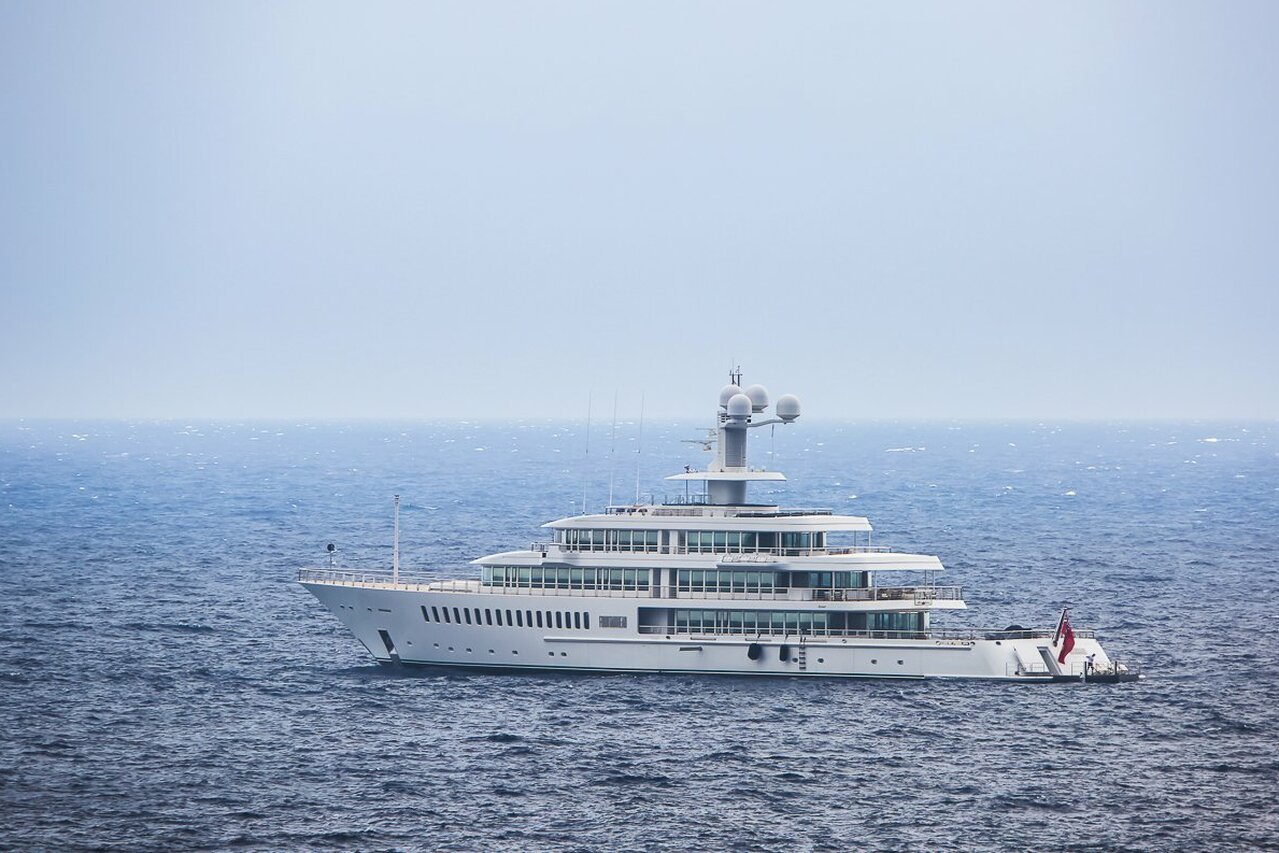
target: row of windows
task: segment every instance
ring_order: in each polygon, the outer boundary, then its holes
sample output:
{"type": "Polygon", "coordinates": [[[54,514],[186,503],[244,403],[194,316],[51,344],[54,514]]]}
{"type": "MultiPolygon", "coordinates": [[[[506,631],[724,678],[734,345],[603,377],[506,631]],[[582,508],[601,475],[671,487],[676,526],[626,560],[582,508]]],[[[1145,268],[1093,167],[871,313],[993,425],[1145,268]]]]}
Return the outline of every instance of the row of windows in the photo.
{"type": "Polygon", "coordinates": [[[648,590],[650,581],[650,569],[614,569],[594,568],[487,566],[482,568],[482,583],[487,586],[535,588],[633,590],[648,590]]]}
{"type": "MultiPolygon", "coordinates": [[[[678,590],[683,591],[706,592],[763,592],[784,591],[792,587],[800,588],[837,589],[864,588],[867,584],[867,572],[805,572],[702,570],[679,570],[677,576],[678,590]]],[[[493,566],[482,568],[482,583],[487,586],[533,588],[624,590],[648,590],[650,583],[650,569],[627,569],[493,566]]]]}
{"type": "Polygon", "coordinates": [[[441,607],[420,605],[420,610],[425,621],[449,624],[484,625],[490,626],[569,629],[589,630],[591,626],[589,612],[574,612],[477,608],[441,607]]]}
{"type": "Polygon", "coordinates": [[[789,573],[785,572],[694,570],[679,570],[677,577],[678,591],[711,592],[772,592],[776,590],[785,590],[789,588],[789,573]]]}
{"type": "Polygon", "coordinates": [[[779,547],[786,551],[824,547],[825,532],[790,532],[784,533],[740,531],[679,531],[678,544],[692,552],[736,552],[773,551],[779,547]]]}
{"type": "Polygon", "coordinates": [[[833,589],[846,589],[865,588],[868,584],[868,573],[864,572],[791,572],[791,585],[798,588],[833,589]]]}
{"type": "Polygon", "coordinates": [[[829,627],[829,613],[806,611],[799,612],[773,611],[676,610],[673,615],[674,630],[678,632],[707,633],[806,633],[824,633],[829,627]]]}
{"type": "Polygon", "coordinates": [[[867,572],[797,572],[702,570],[679,570],[677,577],[679,591],[740,592],[759,592],[784,591],[792,587],[800,588],[839,589],[864,588],[867,583],[867,572]]]}
{"type": "MultiPolygon", "coordinates": [[[[915,632],[924,629],[924,614],[915,612],[841,613],[800,611],[680,609],[673,611],[668,629],[678,633],[753,634],[805,634],[820,635],[857,631],[915,632]]],[[[641,613],[641,624],[651,627],[661,627],[662,618],[657,611],[646,610],[641,613]]]]}
{"type": "MultiPolygon", "coordinates": [[[[669,541],[677,547],[693,553],[754,552],[759,551],[774,552],[780,548],[782,553],[798,552],[825,547],[825,532],[697,531],[671,531],[669,541]]],[[[555,532],[556,541],[568,550],[589,551],[654,552],[659,551],[660,531],[652,530],[577,529],[573,528],[555,532]]]]}
{"type": "Polygon", "coordinates": [[[563,530],[560,540],[565,547],[571,550],[597,551],[658,552],[660,531],[654,530],[572,529],[563,530]]]}

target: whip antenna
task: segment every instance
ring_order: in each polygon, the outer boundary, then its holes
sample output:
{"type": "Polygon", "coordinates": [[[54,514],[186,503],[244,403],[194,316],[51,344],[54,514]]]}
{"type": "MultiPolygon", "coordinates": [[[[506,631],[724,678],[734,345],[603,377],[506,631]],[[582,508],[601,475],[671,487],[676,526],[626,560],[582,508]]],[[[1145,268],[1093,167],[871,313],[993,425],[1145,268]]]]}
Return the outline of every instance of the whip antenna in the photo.
{"type": "Polygon", "coordinates": [[[398,584],[399,580],[400,558],[400,497],[397,493],[394,497],[394,523],[393,546],[393,582],[398,584]]]}
{"type": "Polygon", "coordinates": [[[586,514],[588,468],[589,456],[589,443],[591,423],[591,411],[592,395],[588,391],[588,409],[586,425],[585,446],[583,465],[583,474],[582,497],[581,514],[586,514]]]}
{"type": "Polygon", "coordinates": [[[609,469],[609,496],[608,505],[612,507],[614,498],[614,473],[615,469],[614,462],[615,441],[617,420],[618,393],[615,388],[612,426],[610,440],[609,469]]]}
{"type": "Polygon", "coordinates": [[[641,398],[641,404],[637,446],[635,501],[636,506],[640,503],[640,468],[642,449],[642,444],[644,417],[644,409],[645,397],[642,391],[641,398]]]}

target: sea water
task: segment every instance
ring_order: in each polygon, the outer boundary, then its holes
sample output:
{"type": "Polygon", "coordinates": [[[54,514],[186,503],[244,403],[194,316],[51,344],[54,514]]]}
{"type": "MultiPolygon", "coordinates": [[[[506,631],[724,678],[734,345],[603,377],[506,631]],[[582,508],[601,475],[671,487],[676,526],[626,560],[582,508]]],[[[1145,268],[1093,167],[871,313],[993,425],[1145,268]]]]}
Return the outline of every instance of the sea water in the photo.
{"type": "Polygon", "coordinates": [[[1218,849],[1279,845],[1279,631],[1275,620],[1279,515],[1279,424],[1199,423],[1051,424],[805,422],[752,436],[751,461],[786,471],[791,482],[757,487],[754,498],[870,517],[877,543],[940,556],[971,609],[938,614],[935,625],[1052,625],[1064,605],[1078,627],[1096,628],[1109,654],[1144,664],[1144,682],[1106,686],[618,675],[495,674],[382,667],[294,581],[298,567],[327,564],[325,545],[334,542],[341,567],[389,566],[392,494],[402,495],[403,566],[449,578],[474,576],[469,559],[546,538],[543,521],[616,502],[683,493],[661,477],[709,460],[695,443],[698,424],[647,424],[595,429],[587,455],[583,423],[0,422],[0,847],[15,849],[125,848],[560,849],[566,850],[1063,848],[1218,849]]]}

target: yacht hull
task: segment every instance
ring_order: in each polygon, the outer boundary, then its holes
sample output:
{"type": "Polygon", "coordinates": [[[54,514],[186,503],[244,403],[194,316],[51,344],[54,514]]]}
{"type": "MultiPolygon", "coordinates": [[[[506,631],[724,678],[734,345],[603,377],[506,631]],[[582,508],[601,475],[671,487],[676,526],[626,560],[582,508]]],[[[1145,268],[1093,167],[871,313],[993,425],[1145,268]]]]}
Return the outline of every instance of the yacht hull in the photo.
{"type": "Polygon", "coordinates": [[[868,636],[747,636],[736,634],[638,633],[640,607],[673,605],[670,599],[481,594],[433,591],[429,589],[303,581],[303,585],[355,635],[377,662],[497,670],[520,670],[905,679],[944,678],[1046,683],[1079,679],[1089,655],[1097,673],[1114,669],[1110,660],[1095,638],[1080,638],[1064,663],[1058,663],[1050,639],[1029,637],[969,638],[880,638],[868,636]],[[518,614],[519,624],[509,625],[511,614],[518,614]]]}

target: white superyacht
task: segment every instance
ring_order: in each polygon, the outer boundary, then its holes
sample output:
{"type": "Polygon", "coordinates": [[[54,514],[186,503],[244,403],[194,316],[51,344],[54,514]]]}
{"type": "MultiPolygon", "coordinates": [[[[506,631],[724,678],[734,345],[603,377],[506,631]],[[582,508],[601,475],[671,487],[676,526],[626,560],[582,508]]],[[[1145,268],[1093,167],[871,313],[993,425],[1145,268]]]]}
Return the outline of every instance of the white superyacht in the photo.
{"type": "Polygon", "coordinates": [[[739,372],[720,393],[713,465],[666,478],[700,486],[675,502],[623,505],[547,523],[549,541],[475,560],[481,577],[470,580],[437,580],[400,573],[398,549],[398,502],[394,560],[390,571],[302,570],[298,580],[353,633],[377,662],[451,667],[915,679],[960,678],[1030,682],[1131,680],[1136,670],[1110,658],[1091,631],[1072,629],[1064,610],[1056,629],[946,629],[931,625],[935,611],[965,609],[959,586],[938,585],[939,558],[872,545],[869,520],[820,509],[792,509],[748,502],[747,489],[751,482],[786,480],[782,473],[748,467],[746,456],[748,430],[766,425],[794,423],[801,411],[797,397],[782,395],[768,416],[769,394],[760,384],[742,389],[739,372]]]}

